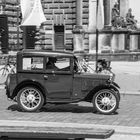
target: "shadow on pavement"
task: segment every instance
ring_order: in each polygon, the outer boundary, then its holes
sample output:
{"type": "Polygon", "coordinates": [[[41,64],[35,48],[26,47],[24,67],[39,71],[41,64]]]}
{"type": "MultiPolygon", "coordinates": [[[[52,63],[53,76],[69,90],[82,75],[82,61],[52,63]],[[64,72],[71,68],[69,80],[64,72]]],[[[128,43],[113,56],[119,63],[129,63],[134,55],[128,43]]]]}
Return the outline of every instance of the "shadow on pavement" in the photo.
{"type": "MultiPolygon", "coordinates": [[[[86,113],[93,112],[93,107],[88,107],[80,106],[76,104],[66,104],[64,105],[45,105],[45,106],[41,108],[39,112],[65,112],[80,113],[86,113]]],[[[10,106],[6,109],[13,111],[23,112],[20,107],[16,104],[14,104],[10,106]]]]}
{"type": "Polygon", "coordinates": [[[10,106],[6,109],[8,110],[15,111],[22,112],[21,108],[16,104],[14,104],[10,106]]]}
{"type": "Polygon", "coordinates": [[[92,113],[93,111],[93,107],[85,106],[80,106],[77,104],[64,104],[62,105],[47,105],[43,107],[40,111],[43,112],[65,112],[80,113],[92,113]]]}
{"type": "MultiPolygon", "coordinates": [[[[79,113],[92,113],[99,114],[99,115],[101,114],[97,112],[93,107],[85,106],[81,106],[77,104],[70,104],[56,105],[48,104],[50,105],[46,105],[39,110],[39,112],[57,112],[55,113],[60,112],[64,112],[62,113],[66,112],[79,113]]],[[[16,104],[14,104],[10,106],[6,109],[13,111],[23,112],[20,107],[16,104]]],[[[119,113],[117,112],[116,112],[111,115],[116,115],[119,113]]]]}

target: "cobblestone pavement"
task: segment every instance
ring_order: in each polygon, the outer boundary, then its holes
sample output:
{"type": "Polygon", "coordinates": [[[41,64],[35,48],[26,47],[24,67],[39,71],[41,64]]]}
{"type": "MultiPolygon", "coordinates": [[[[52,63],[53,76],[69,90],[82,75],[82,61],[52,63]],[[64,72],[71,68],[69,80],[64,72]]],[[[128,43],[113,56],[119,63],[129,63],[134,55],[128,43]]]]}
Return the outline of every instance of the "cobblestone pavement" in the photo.
{"type": "Polygon", "coordinates": [[[12,101],[8,101],[6,97],[5,92],[4,90],[0,90],[0,120],[10,120],[35,121],[56,122],[73,123],[90,124],[107,125],[111,125],[135,127],[140,127],[140,96],[135,95],[123,95],[121,98],[120,109],[117,110],[116,114],[110,115],[103,115],[95,113],[93,113],[92,107],[91,103],[82,102],[77,104],[60,105],[54,106],[56,105],[47,105],[41,109],[41,111],[37,113],[31,113],[21,112],[19,108],[16,103],[12,101]]]}
{"type": "MultiPolygon", "coordinates": [[[[104,115],[98,114],[93,112],[92,108],[92,104],[90,103],[83,102],[75,104],[61,105],[56,106],[54,105],[46,105],[46,106],[42,108],[40,112],[32,113],[21,112],[21,111],[15,102],[11,101],[8,101],[5,94],[5,90],[0,90],[0,121],[13,120],[14,121],[25,121],[29,122],[29,121],[53,123],[53,124],[62,123],[62,125],[64,125],[63,123],[70,125],[72,124],[76,125],[81,124],[88,126],[96,127],[96,125],[101,128],[114,129],[112,126],[115,126],[115,132],[118,132],[114,134],[109,138],[106,140],[120,140],[124,139],[131,140],[139,140],[140,138],[140,107],[140,96],[138,95],[125,95],[125,94],[121,96],[120,109],[118,109],[116,113],[111,115],[104,115]],[[125,130],[126,128],[126,134],[125,132],[124,128],[125,130]],[[119,129],[123,129],[123,131],[121,130],[119,129]]],[[[95,140],[93,139],[85,139],[88,140],[95,140]]]]}
{"type": "Polygon", "coordinates": [[[115,81],[120,85],[121,89],[121,91],[128,92],[132,92],[133,94],[137,92],[140,93],[140,85],[139,87],[140,79],[140,61],[132,62],[125,62],[121,61],[123,62],[119,61],[121,62],[113,62],[111,63],[112,71],[116,74],[116,78],[115,81]]]}

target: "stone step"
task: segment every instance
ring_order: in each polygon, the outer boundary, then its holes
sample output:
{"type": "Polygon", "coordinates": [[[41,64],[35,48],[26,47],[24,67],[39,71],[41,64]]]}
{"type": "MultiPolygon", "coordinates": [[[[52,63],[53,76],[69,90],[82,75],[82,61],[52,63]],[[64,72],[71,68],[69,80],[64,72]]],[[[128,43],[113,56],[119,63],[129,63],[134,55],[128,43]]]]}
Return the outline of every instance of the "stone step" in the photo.
{"type": "Polygon", "coordinates": [[[36,125],[30,125],[26,126],[21,124],[22,125],[17,124],[18,122],[13,125],[10,125],[6,123],[2,125],[0,125],[0,137],[3,138],[23,138],[56,138],[60,139],[69,138],[95,138],[105,139],[111,136],[114,132],[114,130],[113,129],[109,129],[91,128],[78,127],[72,126],[74,127],[68,126],[65,127],[61,126],[49,126],[45,125],[41,126],[36,125]]]}

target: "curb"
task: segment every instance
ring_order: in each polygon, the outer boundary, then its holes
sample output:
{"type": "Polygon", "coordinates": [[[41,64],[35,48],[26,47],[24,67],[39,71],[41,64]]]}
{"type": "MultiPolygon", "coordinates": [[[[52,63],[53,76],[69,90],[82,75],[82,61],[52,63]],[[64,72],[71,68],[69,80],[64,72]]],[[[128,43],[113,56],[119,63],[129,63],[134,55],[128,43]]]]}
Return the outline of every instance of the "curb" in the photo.
{"type": "Polygon", "coordinates": [[[120,91],[120,93],[122,96],[129,95],[140,95],[140,91],[120,91]]]}
{"type": "Polygon", "coordinates": [[[0,126],[14,127],[18,126],[27,127],[37,127],[39,129],[41,127],[55,127],[59,128],[57,127],[65,128],[63,127],[76,128],[84,128],[91,129],[89,128],[100,129],[113,129],[115,130],[115,134],[133,135],[139,135],[140,137],[140,127],[133,127],[121,126],[109,125],[105,125],[89,124],[85,124],[73,123],[69,123],[53,122],[45,122],[29,121],[21,121],[5,120],[0,120],[0,126]]]}

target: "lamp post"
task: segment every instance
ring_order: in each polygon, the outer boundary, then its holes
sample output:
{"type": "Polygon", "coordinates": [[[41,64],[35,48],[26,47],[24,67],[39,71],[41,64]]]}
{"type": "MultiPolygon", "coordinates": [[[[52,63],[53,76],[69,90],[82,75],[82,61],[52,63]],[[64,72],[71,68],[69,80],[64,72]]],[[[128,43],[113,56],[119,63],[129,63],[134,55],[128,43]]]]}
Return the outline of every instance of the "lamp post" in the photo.
{"type": "Polygon", "coordinates": [[[98,61],[97,63],[98,59],[98,44],[99,34],[98,25],[97,27],[98,21],[97,23],[98,19],[98,4],[99,4],[98,0],[97,0],[96,9],[96,72],[97,70],[98,61]]]}
{"type": "Polygon", "coordinates": [[[103,0],[97,0],[96,9],[96,69],[97,71],[97,66],[98,62],[97,64],[98,57],[99,43],[98,38],[99,40],[99,30],[102,30],[104,27],[104,15],[103,4],[103,0]]]}

